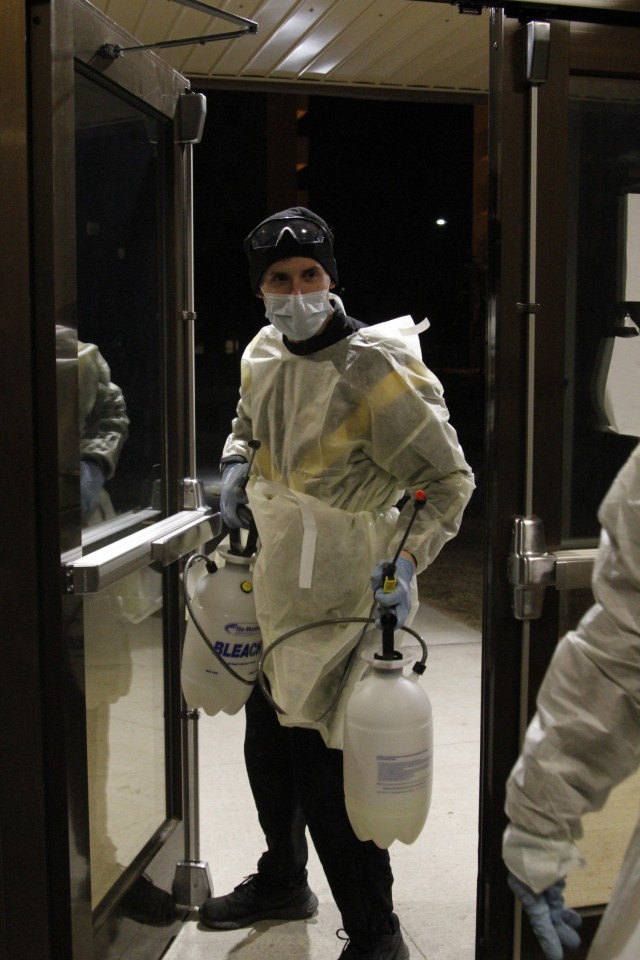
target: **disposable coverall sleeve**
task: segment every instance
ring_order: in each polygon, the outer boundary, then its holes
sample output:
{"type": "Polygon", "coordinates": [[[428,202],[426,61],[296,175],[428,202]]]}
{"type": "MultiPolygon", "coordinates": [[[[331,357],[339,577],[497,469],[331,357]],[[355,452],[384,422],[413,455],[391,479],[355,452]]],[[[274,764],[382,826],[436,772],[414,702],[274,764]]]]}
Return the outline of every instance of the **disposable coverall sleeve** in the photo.
{"type": "MultiPolygon", "coordinates": [[[[249,460],[251,451],[248,444],[253,437],[253,430],[251,412],[251,367],[243,354],[240,367],[241,380],[240,387],[240,398],[237,405],[235,417],[232,422],[232,429],[225,443],[221,459],[221,464],[245,461],[249,460]]],[[[248,345],[246,353],[250,353],[252,344],[248,345]]]]}
{"type": "Polygon", "coordinates": [[[129,421],[126,410],[126,403],[121,389],[111,381],[110,368],[95,345],[78,343],[80,426],[80,458],[93,460],[101,466],[108,480],[114,475],[122,449],[128,437],[129,421]]]}
{"type": "Polygon", "coordinates": [[[635,771],[640,763],[640,445],[620,472],[599,510],[602,533],[594,570],[593,587],[596,602],[576,627],[560,641],[539,692],[536,712],[527,732],[523,749],[507,783],[506,813],[510,821],[503,840],[503,855],[508,869],[538,893],[582,861],[574,842],[582,836],[581,818],[585,813],[602,808],[611,789],[635,771]]]}
{"type": "Polygon", "coordinates": [[[398,524],[396,543],[400,540],[413,512],[413,496],[420,488],[426,492],[426,507],[418,513],[404,548],[415,557],[419,573],[433,561],[445,543],[458,532],[464,510],[474,490],[474,478],[449,417],[440,382],[424,364],[405,354],[396,354],[388,372],[370,391],[372,435],[371,456],[382,468],[397,478],[398,486],[412,497],[405,505],[398,524]]]}

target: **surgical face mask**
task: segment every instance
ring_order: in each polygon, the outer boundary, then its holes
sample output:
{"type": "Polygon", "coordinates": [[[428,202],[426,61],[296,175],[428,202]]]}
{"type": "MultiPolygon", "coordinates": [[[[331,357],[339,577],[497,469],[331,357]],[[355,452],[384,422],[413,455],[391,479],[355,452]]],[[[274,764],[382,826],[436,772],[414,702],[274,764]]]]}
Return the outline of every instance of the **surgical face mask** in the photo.
{"type": "Polygon", "coordinates": [[[281,333],[293,341],[305,341],[318,333],[334,309],[328,289],[315,292],[300,294],[275,294],[263,292],[266,317],[281,333]]]}

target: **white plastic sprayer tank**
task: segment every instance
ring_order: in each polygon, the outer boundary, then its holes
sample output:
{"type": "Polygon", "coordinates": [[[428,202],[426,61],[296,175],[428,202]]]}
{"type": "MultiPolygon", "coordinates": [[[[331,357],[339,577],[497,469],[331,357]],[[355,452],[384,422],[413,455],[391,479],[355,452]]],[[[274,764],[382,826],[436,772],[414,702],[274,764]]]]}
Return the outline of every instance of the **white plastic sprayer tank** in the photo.
{"type": "Polygon", "coordinates": [[[417,681],[404,676],[403,669],[411,660],[397,659],[392,661],[371,659],[373,671],[354,688],[346,707],[344,743],[344,786],[347,811],[354,831],[360,840],[373,840],[380,848],[388,848],[396,838],[407,845],[416,840],[426,822],[431,800],[433,769],[433,733],[431,704],[425,690],[417,681]]]}
{"type": "Polygon", "coordinates": [[[262,638],[256,617],[251,570],[252,558],[237,555],[218,547],[215,568],[200,578],[191,601],[193,612],[209,643],[204,640],[192,619],[188,619],[182,657],[182,690],[188,707],[192,709],[201,708],[210,716],[222,711],[233,716],[243,707],[257,678],[258,664],[262,651],[262,638]],[[218,656],[222,658],[236,674],[249,683],[236,679],[220,662],[218,656]]]}

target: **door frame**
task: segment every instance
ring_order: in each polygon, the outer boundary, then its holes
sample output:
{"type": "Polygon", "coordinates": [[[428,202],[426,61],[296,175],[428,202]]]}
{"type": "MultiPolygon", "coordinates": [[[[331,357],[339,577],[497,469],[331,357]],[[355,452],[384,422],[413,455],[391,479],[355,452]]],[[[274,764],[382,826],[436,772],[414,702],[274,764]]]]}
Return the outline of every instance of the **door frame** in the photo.
{"type": "MultiPolygon", "coordinates": [[[[2,314],[5,349],[1,381],[7,419],[5,455],[11,468],[0,471],[3,515],[2,625],[12,625],[5,638],[2,688],[3,787],[0,811],[0,953],[18,960],[35,956],[81,958],[103,956],[116,941],[121,951],[143,927],[117,913],[115,901],[92,911],[88,851],[88,809],[84,706],[71,673],[64,626],[67,601],[60,561],[61,547],[80,550],[80,515],[61,517],[58,504],[58,435],[56,411],[56,322],[76,329],[73,75],[76,58],[124,89],[144,90],[142,63],[163,79],[146,85],[156,98],[152,108],[172,121],[171,156],[163,193],[168,198],[165,235],[160,240],[167,269],[163,297],[165,415],[162,443],[167,469],[162,504],[165,517],[182,509],[184,477],[193,476],[187,371],[189,290],[188,245],[180,195],[189,177],[191,145],[176,141],[178,99],[191,85],[149,50],[110,61],[100,55],[88,23],[98,24],[100,41],[125,43],[131,38],[83,0],[12,0],[2,6],[3,50],[12,54],[2,59],[3,101],[3,161],[1,224],[11,255],[3,255],[0,273],[7,296],[2,314]]],[[[167,821],[137,857],[132,870],[146,873],[168,890],[178,862],[184,855],[183,802],[183,731],[179,643],[184,621],[177,562],[165,569],[165,704],[172,717],[166,728],[167,821]]],[[[150,956],[156,957],[176,931],[167,927],[165,940],[148,936],[150,956]]]]}
{"type": "Polygon", "coordinates": [[[0,311],[5,356],[0,388],[4,411],[11,411],[3,430],[4,462],[11,467],[0,471],[0,500],[3,516],[1,546],[0,608],[3,627],[3,661],[0,723],[3,767],[0,812],[0,892],[1,898],[0,953],[21,960],[36,956],[70,956],[69,884],[64,878],[54,883],[50,863],[60,864],[64,876],[69,854],[66,827],[66,783],[56,750],[54,725],[44,723],[45,702],[54,717],[63,717],[62,682],[64,671],[57,644],[41,644],[46,625],[60,620],[59,555],[55,517],[38,503],[36,491],[43,478],[55,488],[57,479],[46,468],[48,458],[56,455],[54,436],[37,430],[37,424],[46,418],[47,391],[55,388],[54,368],[42,363],[41,357],[54,342],[40,342],[36,353],[37,331],[32,324],[34,280],[32,221],[30,99],[26,37],[29,27],[28,9],[22,0],[8,0],[0,9],[3,49],[0,67],[3,95],[2,128],[11,135],[3,138],[1,150],[4,175],[0,180],[0,227],[6,240],[0,260],[0,277],[3,295],[0,311]],[[49,681],[45,687],[42,671],[46,669],[49,681]]]}
{"type": "MultiPolygon", "coordinates": [[[[546,430],[544,421],[532,415],[533,399],[543,397],[548,410],[564,408],[564,337],[566,253],[565,232],[569,171],[567,154],[569,75],[574,70],[628,75],[634,63],[633,38],[637,33],[628,27],[577,27],[566,19],[550,21],[549,79],[535,87],[525,81],[524,64],[526,45],[525,26],[494,7],[490,27],[491,59],[489,133],[490,170],[487,388],[485,593],[484,599],[479,860],[476,945],[478,960],[501,960],[538,955],[532,935],[506,883],[506,872],[501,855],[506,780],[518,756],[522,736],[535,707],[535,697],[558,639],[559,592],[547,589],[541,619],[523,622],[513,618],[507,566],[514,517],[536,515],[544,518],[548,551],[561,547],[563,432],[546,430]],[[532,124],[532,103],[537,106],[537,123],[532,124]],[[532,211],[535,225],[532,234],[528,226],[532,211]]],[[[582,949],[577,956],[585,955],[602,912],[594,909],[584,921],[582,949]]]]}

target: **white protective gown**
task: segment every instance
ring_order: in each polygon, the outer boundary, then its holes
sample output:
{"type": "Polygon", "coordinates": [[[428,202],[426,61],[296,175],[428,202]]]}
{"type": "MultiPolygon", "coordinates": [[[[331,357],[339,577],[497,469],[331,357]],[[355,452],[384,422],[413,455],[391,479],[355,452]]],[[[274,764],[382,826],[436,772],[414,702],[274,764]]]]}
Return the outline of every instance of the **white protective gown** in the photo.
{"type": "MultiPolygon", "coordinates": [[[[528,729],[522,753],[508,781],[506,811],[511,822],[504,835],[503,854],[508,869],[538,893],[583,861],[574,842],[582,836],[581,819],[584,813],[602,808],[611,789],[640,766],[640,449],[638,445],[616,479],[600,507],[601,539],[594,571],[593,590],[597,602],[559,644],[538,695],[537,712],[528,729]]],[[[589,954],[589,960],[637,960],[640,956],[640,824],[635,830],[610,901],[589,954]]]]}
{"type": "MultiPolygon", "coordinates": [[[[463,511],[473,490],[473,478],[448,417],[440,383],[420,360],[418,336],[401,332],[414,327],[410,316],[358,330],[337,343],[308,356],[293,356],[272,324],[262,328],[244,352],[241,367],[241,398],[223,456],[249,456],[248,440],[255,438],[261,443],[247,492],[262,544],[253,574],[256,606],[265,646],[296,627],[326,618],[371,616],[370,573],[378,560],[391,558],[413,508],[409,502],[401,518],[395,505],[404,493],[425,489],[428,505],[418,516],[406,544],[422,571],[458,529],[463,511]]],[[[343,711],[347,696],[367,666],[360,656],[364,646],[380,649],[381,633],[370,628],[350,666],[349,679],[336,704],[331,704],[345,673],[348,656],[363,632],[362,624],[334,624],[298,634],[275,647],[264,665],[274,699],[286,713],[279,718],[284,725],[317,727],[330,747],[342,747],[343,711]]]]}

